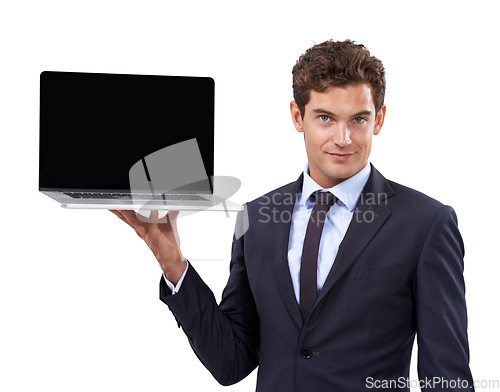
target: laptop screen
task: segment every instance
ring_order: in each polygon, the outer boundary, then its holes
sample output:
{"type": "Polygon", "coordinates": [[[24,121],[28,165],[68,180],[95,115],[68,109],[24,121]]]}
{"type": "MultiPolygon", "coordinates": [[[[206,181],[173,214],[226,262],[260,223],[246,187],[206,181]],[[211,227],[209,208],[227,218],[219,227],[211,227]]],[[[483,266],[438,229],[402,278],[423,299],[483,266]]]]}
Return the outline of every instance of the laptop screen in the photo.
{"type": "MultiPolygon", "coordinates": [[[[213,176],[214,156],[214,80],[208,77],[165,76],[61,72],[44,71],[40,77],[40,139],[39,190],[101,191],[130,191],[129,173],[132,167],[154,153],[166,147],[196,138],[206,174],[210,180],[213,176]]],[[[186,186],[186,191],[210,193],[211,182],[201,181],[186,186]]]]}

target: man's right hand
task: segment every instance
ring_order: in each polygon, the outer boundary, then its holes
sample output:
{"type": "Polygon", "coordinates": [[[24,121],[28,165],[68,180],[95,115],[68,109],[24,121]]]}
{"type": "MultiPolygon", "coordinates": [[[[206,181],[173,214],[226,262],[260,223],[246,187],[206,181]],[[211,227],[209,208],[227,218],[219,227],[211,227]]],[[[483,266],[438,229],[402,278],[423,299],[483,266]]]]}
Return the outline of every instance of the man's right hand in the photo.
{"type": "Polygon", "coordinates": [[[183,273],[186,267],[186,261],[183,257],[180,248],[180,242],[177,230],[177,218],[179,211],[168,211],[165,217],[158,219],[158,211],[151,211],[151,216],[146,218],[131,210],[109,210],[135,230],[139,237],[141,237],[152,251],[169,281],[176,285],[183,273]]]}

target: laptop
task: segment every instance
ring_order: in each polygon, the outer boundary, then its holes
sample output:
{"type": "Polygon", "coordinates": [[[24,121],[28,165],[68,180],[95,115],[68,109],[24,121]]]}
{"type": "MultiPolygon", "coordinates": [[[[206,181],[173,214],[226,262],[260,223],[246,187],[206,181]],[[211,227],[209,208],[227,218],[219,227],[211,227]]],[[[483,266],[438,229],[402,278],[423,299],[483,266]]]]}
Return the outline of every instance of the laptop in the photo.
{"type": "Polygon", "coordinates": [[[239,189],[240,181],[231,176],[214,177],[214,80],[208,77],[141,75],[45,71],[40,74],[40,126],[39,191],[60,203],[62,207],[71,208],[197,211],[205,210],[224,211],[240,211],[244,207],[226,200],[239,189]]]}

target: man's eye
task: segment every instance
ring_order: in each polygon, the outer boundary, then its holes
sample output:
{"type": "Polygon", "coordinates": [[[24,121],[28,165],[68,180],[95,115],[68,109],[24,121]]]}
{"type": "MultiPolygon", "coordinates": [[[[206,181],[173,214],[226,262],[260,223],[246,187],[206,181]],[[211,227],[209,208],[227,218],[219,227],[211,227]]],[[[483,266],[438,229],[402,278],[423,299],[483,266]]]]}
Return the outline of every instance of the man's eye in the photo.
{"type": "Polygon", "coordinates": [[[362,117],[357,117],[353,119],[353,122],[359,124],[363,124],[361,123],[365,122],[365,119],[362,117]]]}
{"type": "Polygon", "coordinates": [[[326,122],[330,120],[330,117],[326,115],[320,115],[319,118],[321,121],[326,122]]]}

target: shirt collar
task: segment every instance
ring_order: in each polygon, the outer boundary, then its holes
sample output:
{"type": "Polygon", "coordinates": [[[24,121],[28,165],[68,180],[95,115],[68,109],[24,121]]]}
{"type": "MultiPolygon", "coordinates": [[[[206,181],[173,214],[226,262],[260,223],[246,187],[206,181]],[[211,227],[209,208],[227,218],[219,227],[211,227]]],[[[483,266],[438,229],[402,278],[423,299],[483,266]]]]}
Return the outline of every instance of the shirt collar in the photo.
{"type": "Polygon", "coordinates": [[[371,164],[368,162],[358,173],[335,186],[331,188],[323,188],[314,181],[310,176],[308,162],[305,166],[304,171],[301,200],[300,202],[305,205],[313,193],[319,190],[329,191],[332,193],[352,212],[354,209],[371,172],[371,164]]]}

